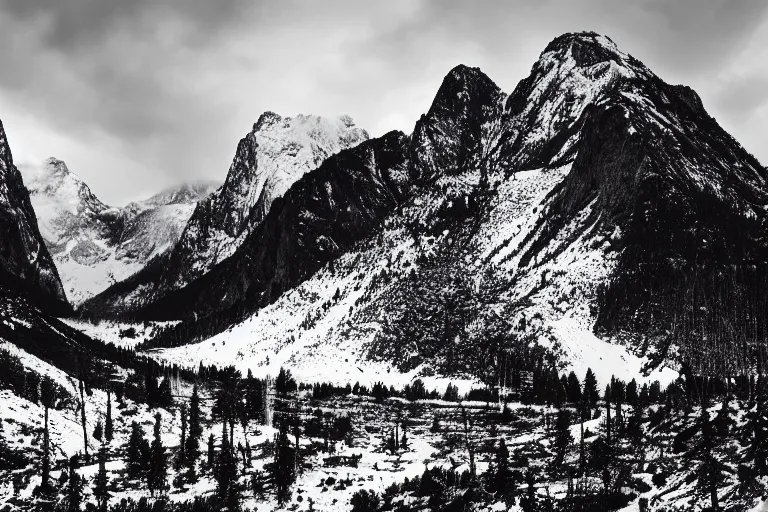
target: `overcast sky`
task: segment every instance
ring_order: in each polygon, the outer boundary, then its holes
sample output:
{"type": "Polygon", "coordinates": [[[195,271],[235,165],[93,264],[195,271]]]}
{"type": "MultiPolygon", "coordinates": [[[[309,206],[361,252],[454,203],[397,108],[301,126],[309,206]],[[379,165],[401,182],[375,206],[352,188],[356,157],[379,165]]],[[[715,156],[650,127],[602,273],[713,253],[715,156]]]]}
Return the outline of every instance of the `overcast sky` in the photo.
{"type": "Polygon", "coordinates": [[[185,180],[224,178],[239,139],[247,133],[261,112],[269,109],[287,117],[298,113],[349,114],[374,137],[394,128],[410,133],[419,115],[426,111],[445,74],[458,63],[479,67],[508,93],[528,72],[547,42],[565,31],[595,30],[611,37],[622,49],[634,55],[668,82],[688,84],[699,92],[709,112],[765,165],[768,161],[768,7],[765,0],[715,0],[453,1],[443,0],[375,1],[141,0],[0,0],[0,111],[17,164],[38,161],[53,155],[67,162],[105,203],[120,205],[185,180]]]}

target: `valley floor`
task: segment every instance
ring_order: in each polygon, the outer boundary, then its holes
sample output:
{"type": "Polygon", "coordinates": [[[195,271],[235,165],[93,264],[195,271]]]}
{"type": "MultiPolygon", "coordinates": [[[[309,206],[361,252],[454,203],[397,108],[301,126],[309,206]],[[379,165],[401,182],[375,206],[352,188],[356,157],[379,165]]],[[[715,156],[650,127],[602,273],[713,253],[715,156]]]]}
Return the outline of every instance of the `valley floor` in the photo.
{"type": "MultiPolygon", "coordinates": [[[[595,464],[594,443],[605,435],[605,409],[597,409],[583,425],[586,471],[579,475],[582,424],[572,421],[568,428],[570,437],[561,462],[555,462],[558,442],[557,408],[511,402],[502,413],[497,403],[432,400],[409,401],[398,397],[377,401],[367,396],[346,395],[314,400],[306,389],[285,401],[298,408],[304,427],[301,436],[301,464],[288,501],[279,507],[269,483],[260,491],[252,483],[264,477],[274,457],[276,428],[251,422],[245,429],[238,423],[234,432],[234,446],[249,444],[251,455],[238,461],[238,480],[242,485],[242,507],[253,511],[294,510],[438,510],[436,504],[462,500],[470,492],[465,481],[474,464],[480,487],[472,501],[472,510],[570,510],[554,506],[582,495],[602,496],[605,475],[595,464]],[[341,440],[326,443],[323,437],[310,431],[314,421],[331,417],[351,417],[351,431],[341,440]],[[491,492],[502,438],[508,450],[510,475],[503,500],[491,492]],[[373,492],[379,508],[352,508],[353,497],[363,491],[373,492]],[[532,489],[540,508],[523,508],[523,501],[532,489]]],[[[703,510],[708,499],[691,478],[698,459],[686,448],[695,431],[682,441],[679,435],[695,426],[701,411],[696,409],[663,412],[666,406],[650,405],[645,412],[640,444],[615,429],[610,478],[617,486],[607,510],[703,510]]],[[[161,414],[162,436],[169,462],[166,490],[156,499],[184,502],[215,493],[217,483],[203,453],[196,482],[179,483],[173,461],[178,451],[181,426],[179,405],[187,400],[191,390],[186,384],[174,388],[176,399],[173,408],[153,410],[125,399],[114,404],[115,438],[105,445],[111,504],[150,495],[144,483],[127,479],[125,457],[131,421],[138,421],[150,438],[154,412],[161,414]]],[[[0,395],[3,436],[9,450],[22,453],[26,460],[16,469],[0,469],[0,504],[14,510],[38,510],[42,503],[33,492],[40,483],[39,457],[42,440],[43,409],[4,389],[0,395]]],[[[66,467],[66,457],[82,451],[83,435],[76,410],[51,411],[51,440],[54,452],[53,481],[57,481],[66,467]]],[[[752,507],[755,493],[744,493],[732,474],[719,489],[724,510],[745,510],[752,507]]],[[[85,501],[94,502],[92,489],[98,466],[93,458],[76,469],[85,480],[85,501]]],[[[96,389],[87,401],[89,431],[104,408],[106,394],[96,389]]],[[[723,459],[734,473],[741,449],[735,441],[725,446],[723,459]]],[[[743,427],[749,404],[734,401],[733,430],[743,427]]],[[[204,421],[203,441],[212,433],[219,450],[221,437],[221,423],[204,421]]],[[[211,418],[212,390],[204,388],[201,394],[204,417],[211,418]]],[[[94,453],[100,444],[88,434],[89,452],[94,453]]],[[[710,415],[715,416],[720,406],[712,406],[710,415]]]]}

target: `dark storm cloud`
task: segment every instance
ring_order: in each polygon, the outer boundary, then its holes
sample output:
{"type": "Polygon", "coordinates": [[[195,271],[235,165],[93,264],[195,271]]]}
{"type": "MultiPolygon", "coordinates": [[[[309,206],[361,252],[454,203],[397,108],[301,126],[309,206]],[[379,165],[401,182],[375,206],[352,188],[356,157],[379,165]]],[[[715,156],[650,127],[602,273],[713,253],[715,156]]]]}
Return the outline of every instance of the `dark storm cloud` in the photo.
{"type": "Polygon", "coordinates": [[[190,147],[205,148],[205,126],[226,123],[226,111],[218,110],[221,98],[211,94],[203,101],[197,86],[206,69],[217,70],[213,54],[226,34],[237,34],[260,7],[252,1],[187,1],[182,2],[78,0],[74,1],[12,0],[0,4],[0,45],[12,51],[0,51],[0,93],[5,101],[37,116],[51,129],[79,143],[98,144],[109,154],[105,161],[70,161],[70,165],[105,195],[121,201],[132,194],[148,192],[151,188],[136,190],[137,184],[156,178],[160,186],[186,176],[196,161],[205,165],[208,155],[195,155],[190,147]],[[117,161],[107,166],[109,158],[117,161]]]}
{"type": "Polygon", "coordinates": [[[63,53],[96,43],[109,36],[115,31],[128,27],[138,35],[149,36],[168,19],[175,19],[189,24],[186,43],[204,40],[232,23],[247,19],[247,14],[257,8],[257,2],[245,0],[186,0],[182,2],[165,0],[130,0],[116,1],[94,0],[6,0],[1,11],[17,22],[32,22],[44,26],[41,35],[44,44],[63,53]]]}
{"type": "Polygon", "coordinates": [[[388,33],[381,33],[366,46],[366,51],[381,52],[390,58],[403,53],[415,43],[437,46],[451,40],[452,47],[467,44],[477,45],[501,59],[531,39],[548,41],[566,31],[595,30],[616,40],[633,43],[626,51],[651,56],[655,64],[679,70],[699,71],[720,65],[741,49],[745,41],[765,22],[768,4],[763,0],[647,0],[624,2],[614,0],[528,1],[511,3],[503,0],[496,0],[477,3],[458,0],[427,0],[412,19],[388,33]]]}
{"type": "Polygon", "coordinates": [[[304,2],[233,0],[0,0],[0,113],[19,158],[43,158],[53,153],[67,161],[106,201],[121,202],[182,179],[223,178],[236,144],[263,110],[274,110],[289,116],[301,112],[325,114],[348,113],[375,135],[394,128],[410,131],[419,114],[426,110],[444,75],[458,63],[479,66],[506,91],[511,91],[550,40],[565,31],[593,30],[606,34],[668,81],[686,83],[697,89],[710,111],[743,143],[765,161],[768,157],[755,146],[766,137],[768,120],[755,113],[766,100],[760,89],[768,77],[761,55],[743,57],[745,47],[765,48],[767,2],[754,0],[530,1],[401,0],[383,3],[354,1],[304,2]]]}
{"type": "Polygon", "coordinates": [[[650,37],[649,43],[654,50],[655,56],[673,66],[699,71],[721,65],[736,54],[743,46],[746,40],[764,23],[768,5],[764,0],[653,0],[644,4],[644,8],[666,25],[657,32],[645,32],[650,36],[663,36],[660,40],[650,37]]]}

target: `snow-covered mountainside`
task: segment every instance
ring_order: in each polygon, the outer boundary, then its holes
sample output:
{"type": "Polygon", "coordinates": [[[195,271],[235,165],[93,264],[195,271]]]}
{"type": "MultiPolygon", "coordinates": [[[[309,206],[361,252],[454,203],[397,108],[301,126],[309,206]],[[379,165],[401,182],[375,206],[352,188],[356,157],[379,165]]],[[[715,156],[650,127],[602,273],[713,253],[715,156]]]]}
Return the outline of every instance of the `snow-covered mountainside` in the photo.
{"type": "MultiPolygon", "coordinates": [[[[154,345],[169,346],[208,341],[166,351],[168,359],[192,363],[213,355],[222,362],[240,361],[244,366],[267,365],[277,360],[296,369],[344,366],[353,372],[360,362],[380,361],[407,372],[418,367],[424,373],[494,375],[510,354],[533,361],[540,349],[583,372],[605,353],[611,368],[698,364],[708,351],[725,349],[717,344],[726,328],[704,314],[690,314],[687,323],[674,322],[686,316],[674,297],[715,274],[732,271],[734,290],[763,283],[750,264],[764,260],[767,194],[766,171],[706,113],[697,95],[687,87],[668,85],[606,37],[586,33],[561,35],[546,48],[526,79],[508,97],[477,69],[458,67],[447,76],[431,107],[402,146],[407,177],[399,201],[380,216],[378,229],[355,231],[340,244],[334,237],[362,218],[356,211],[373,195],[338,186],[322,177],[325,167],[338,168],[345,151],[292,188],[236,253],[202,278],[143,311],[149,317],[186,320],[155,339],[154,345]],[[651,284],[667,286],[656,303],[652,289],[641,285],[645,276],[651,284]]],[[[728,292],[709,288],[696,311],[704,311],[728,292]]],[[[766,328],[761,325],[744,332],[744,343],[728,350],[743,351],[766,328]]],[[[732,307],[726,317],[735,320],[739,313],[732,307]]]]}
{"type": "Polygon", "coordinates": [[[69,309],[59,275],[38,228],[36,217],[21,175],[15,166],[2,123],[0,121],[0,241],[0,292],[9,291],[26,295],[35,303],[41,306],[61,311],[69,309]]]}
{"type": "Polygon", "coordinates": [[[29,166],[22,169],[43,238],[57,265],[67,296],[72,304],[77,304],[141,269],[150,260],[170,250],[179,238],[198,201],[215,189],[215,183],[186,184],[162,192],[144,201],[133,203],[121,208],[107,206],[94,195],[84,181],[69,170],[63,161],[51,157],[38,167],[29,166]]]}

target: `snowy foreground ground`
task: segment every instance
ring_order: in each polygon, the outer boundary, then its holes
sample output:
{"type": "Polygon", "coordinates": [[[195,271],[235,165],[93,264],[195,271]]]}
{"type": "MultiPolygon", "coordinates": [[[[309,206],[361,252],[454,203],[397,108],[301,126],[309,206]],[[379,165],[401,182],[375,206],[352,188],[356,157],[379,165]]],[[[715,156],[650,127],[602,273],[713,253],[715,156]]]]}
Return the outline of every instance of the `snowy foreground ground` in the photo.
{"type": "MultiPolygon", "coordinates": [[[[252,476],[265,473],[265,465],[272,463],[277,429],[251,421],[245,429],[237,422],[234,432],[234,446],[249,444],[252,449],[250,459],[237,465],[244,509],[258,511],[288,510],[351,511],[351,497],[360,490],[372,491],[405,510],[428,510],[428,498],[411,488],[401,493],[403,483],[423,475],[426,469],[440,468],[461,473],[470,469],[468,444],[473,447],[477,478],[487,483],[502,438],[508,447],[510,467],[517,472],[516,499],[503,503],[490,494],[474,504],[472,510],[520,510],[519,498],[532,488],[538,500],[563,500],[574,485],[595,495],[604,487],[600,469],[593,465],[592,445],[605,435],[606,405],[601,401],[581,429],[573,403],[562,406],[571,413],[569,443],[561,466],[555,465],[557,408],[510,401],[504,414],[496,402],[388,399],[377,401],[372,397],[344,394],[316,401],[307,390],[290,395],[291,406],[299,408],[302,425],[300,470],[287,503],[278,507],[273,489],[268,485],[261,494],[252,487],[252,476]],[[323,438],[306,428],[317,416],[350,417],[352,433],[327,446],[323,438]],[[572,468],[580,467],[582,438],[589,467],[582,478],[574,478],[572,468]],[[396,427],[400,441],[404,424],[408,443],[394,450],[387,444],[396,427]],[[523,479],[529,467],[536,475],[532,485],[523,479]],[[392,497],[392,484],[402,486],[392,497]]],[[[701,458],[696,449],[701,435],[697,428],[702,414],[701,407],[650,403],[642,411],[641,437],[634,439],[628,431],[633,409],[623,405],[624,427],[613,426],[614,457],[610,477],[615,481],[623,471],[621,490],[626,502],[612,510],[641,511],[641,499],[651,511],[704,509],[708,498],[696,483],[695,472],[701,458]]],[[[151,441],[155,414],[161,414],[161,437],[170,463],[164,500],[183,503],[199,496],[209,496],[217,489],[212,470],[205,461],[206,441],[212,433],[217,452],[221,442],[222,423],[211,421],[214,389],[204,386],[200,389],[202,414],[205,418],[196,483],[174,483],[181,470],[173,466],[181,435],[181,406],[188,403],[193,390],[188,382],[173,381],[174,405],[156,410],[127,399],[111,400],[116,435],[107,448],[110,503],[150,496],[145,483],[128,480],[126,473],[126,447],[132,422],[136,421],[151,441]]],[[[40,483],[44,408],[7,390],[0,390],[0,424],[5,445],[27,459],[18,469],[0,468],[0,510],[39,510],[34,491],[40,483]]],[[[759,499],[759,490],[745,494],[735,475],[748,447],[739,437],[755,404],[734,398],[730,405],[730,435],[718,449],[718,457],[728,468],[728,475],[718,490],[722,506],[734,510],[768,510],[759,499]]],[[[84,451],[84,436],[77,404],[70,402],[50,411],[50,430],[53,459],[52,479],[56,483],[66,469],[68,458],[84,451]]],[[[6,342],[1,347],[16,356],[27,370],[50,377],[73,397],[78,395],[77,381],[58,369],[6,342]]],[[[86,397],[86,436],[89,454],[95,454],[102,445],[92,434],[106,410],[107,394],[95,388],[86,397]]],[[[85,479],[85,501],[94,503],[93,486],[98,466],[93,458],[76,469],[85,479]]],[[[715,418],[723,405],[716,399],[709,405],[709,417],[715,418]]],[[[446,489],[447,500],[458,498],[464,490],[458,487],[446,489]]],[[[429,388],[444,389],[445,384],[438,379],[425,379],[429,388]]],[[[472,384],[462,381],[458,391],[463,395],[472,384]]],[[[128,347],[144,335],[143,330],[131,341],[121,341],[128,347]]]]}
{"type": "MultiPolygon", "coordinates": [[[[460,470],[468,468],[467,455],[460,437],[463,428],[456,403],[433,401],[410,403],[401,399],[390,399],[378,405],[369,397],[352,396],[321,401],[303,401],[302,416],[310,417],[317,408],[335,414],[352,416],[353,433],[347,440],[333,443],[328,454],[323,452],[323,438],[301,438],[302,449],[317,454],[306,456],[303,462],[304,468],[293,487],[292,500],[281,509],[277,507],[270,490],[261,498],[254,497],[250,489],[244,492],[244,508],[254,510],[306,510],[311,499],[315,510],[347,510],[353,493],[361,489],[382,493],[387,487],[421,475],[426,467],[456,467],[460,470]],[[385,444],[395,424],[401,425],[404,420],[406,424],[407,446],[394,453],[386,449],[385,444]],[[345,457],[362,456],[356,467],[328,465],[325,460],[335,456],[345,457]],[[440,431],[432,432],[435,415],[440,425],[440,431]]],[[[138,499],[149,494],[145,487],[125,480],[124,454],[132,421],[138,421],[144,428],[147,437],[151,439],[154,411],[125,399],[119,406],[115,404],[115,437],[109,445],[107,468],[111,482],[112,504],[126,498],[138,499]]],[[[0,393],[0,414],[3,419],[3,434],[10,447],[25,450],[32,460],[40,456],[42,439],[43,409],[5,390],[0,393]]],[[[52,477],[55,482],[66,467],[66,457],[83,451],[83,435],[76,410],[52,411],[50,415],[52,444],[55,461],[52,477]]],[[[252,466],[241,475],[241,481],[247,485],[252,473],[262,471],[271,460],[271,442],[277,432],[275,428],[251,423],[245,433],[239,425],[235,429],[234,444],[245,443],[246,436],[253,450],[252,466]]],[[[33,491],[40,483],[38,460],[33,460],[27,469],[1,476],[0,506],[27,503],[33,499],[33,491]]],[[[198,483],[179,489],[172,485],[175,472],[171,468],[168,478],[168,498],[173,501],[185,501],[214,492],[215,482],[209,470],[203,469],[198,483]]],[[[164,443],[171,457],[178,449],[181,425],[179,410],[158,409],[162,417],[164,443]]],[[[514,442],[523,443],[534,438],[536,430],[524,418],[529,415],[535,423],[540,424],[538,408],[521,410],[514,442]]],[[[497,411],[495,404],[465,403],[474,424],[489,411],[497,411]]],[[[104,411],[106,395],[95,389],[86,406],[91,411],[104,411]]],[[[218,449],[221,432],[220,423],[206,422],[203,439],[213,432],[218,449]]],[[[78,473],[90,483],[97,473],[96,462],[80,467],[78,473]]],[[[93,454],[101,445],[90,436],[98,414],[89,414],[89,450],[93,454]]],[[[480,454],[477,465],[480,471],[487,467],[487,458],[480,454]]],[[[472,434],[478,443],[484,442],[481,428],[472,434]]],[[[210,400],[203,394],[204,411],[210,415],[210,400]]],[[[91,486],[86,484],[86,498],[93,501],[91,486]]],[[[190,393],[191,389],[180,389],[180,393],[190,393]]]]}
{"type": "MultiPolygon", "coordinates": [[[[507,413],[500,415],[498,404],[481,402],[410,401],[392,398],[377,403],[370,397],[350,395],[316,401],[306,392],[298,394],[302,417],[306,420],[320,412],[352,417],[352,434],[343,441],[332,443],[329,452],[324,451],[323,439],[302,435],[303,468],[292,488],[291,500],[278,508],[271,490],[257,497],[248,485],[253,473],[261,471],[270,460],[275,428],[251,423],[245,431],[237,425],[234,436],[234,445],[247,441],[253,449],[249,467],[243,469],[239,479],[245,485],[243,508],[258,511],[291,510],[339,511],[351,509],[350,500],[355,492],[365,489],[381,494],[392,484],[423,475],[425,468],[468,470],[467,435],[474,447],[477,473],[481,475],[492,465],[500,438],[505,438],[513,465],[524,457],[532,467],[537,467],[539,478],[535,485],[538,498],[563,498],[569,489],[566,475],[548,471],[554,445],[554,408],[509,403],[507,413]],[[406,425],[407,447],[391,452],[385,445],[396,425],[406,425]],[[333,458],[360,456],[356,468],[333,458]],[[466,427],[461,412],[462,406],[468,414],[466,427]]],[[[630,479],[639,487],[626,490],[633,497],[623,510],[638,511],[640,498],[651,499],[651,510],[698,510],[705,501],[685,477],[685,467],[692,462],[670,450],[674,434],[684,428],[682,415],[656,427],[645,454],[646,464],[634,465],[630,479]],[[661,485],[652,482],[653,472],[664,472],[674,475],[661,485]]],[[[0,508],[5,505],[34,510],[33,489],[40,483],[38,459],[42,440],[43,409],[7,391],[0,392],[3,435],[10,447],[25,450],[31,460],[28,468],[10,473],[0,468],[0,508]]],[[[149,495],[144,485],[126,481],[124,455],[131,421],[138,421],[151,439],[154,411],[126,400],[114,406],[116,437],[109,445],[108,469],[112,496],[110,503],[149,495]]],[[[65,465],[66,456],[83,451],[83,437],[76,410],[51,411],[51,432],[55,461],[52,477],[56,481],[65,465]]],[[[171,458],[177,452],[181,426],[178,406],[192,391],[184,385],[174,389],[177,399],[174,408],[160,410],[163,428],[161,436],[171,458]]],[[[177,488],[172,484],[177,470],[169,469],[167,500],[185,501],[214,492],[215,483],[210,470],[203,463],[198,483],[177,488]]],[[[96,390],[88,400],[89,448],[92,454],[100,444],[89,435],[107,396],[96,390]]],[[[586,449],[603,429],[604,414],[583,424],[586,449]]],[[[565,461],[577,466],[582,427],[577,423],[570,427],[573,440],[565,461]]],[[[80,467],[78,473],[86,478],[86,500],[93,502],[91,483],[97,472],[96,463],[80,467]]],[[[520,510],[519,505],[497,502],[478,506],[475,510],[520,510]]],[[[206,421],[203,440],[212,432],[219,443],[222,425],[206,421]]],[[[202,389],[203,412],[210,419],[210,390],[202,389]]],[[[414,496],[394,497],[394,504],[419,505],[414,496]]],[[[48,368],[62,385],[74,385],[55,369],[48,368]]],[[[586,484],[600,487],[599,471],[594,471],[586,484]]],[[[744,414],[737,410],[734,418],[737,426],[743,423],[744,414]]],[[[735,486],[722,491],[733,496],[735,486]]],[[[695,418],[700,412],[692,410],[688,417],[695,418]]],[[[518,490],[524,494],[526,486],[521,483],[518,490]]],[[[752,510],[766,510],[762,504],[752,510]]],[[[657,410],[651,405],[648,416],[657,410]]],[[[716,404],[710,413],[717,414],[716,404]]]]}

